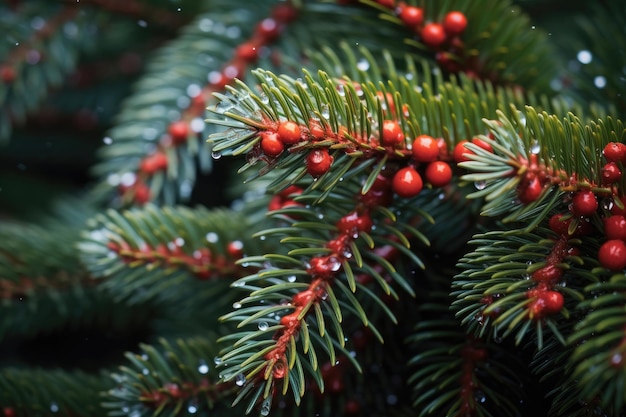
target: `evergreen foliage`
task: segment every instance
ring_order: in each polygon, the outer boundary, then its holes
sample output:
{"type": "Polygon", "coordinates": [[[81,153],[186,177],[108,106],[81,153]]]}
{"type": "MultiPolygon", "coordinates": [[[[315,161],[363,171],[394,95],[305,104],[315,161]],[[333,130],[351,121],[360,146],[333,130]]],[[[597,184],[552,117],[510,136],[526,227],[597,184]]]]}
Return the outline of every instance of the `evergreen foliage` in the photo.
{"type": "Polygon", "coordinates": [[[319,415],[326,416],[626,416],[626,219],[626,129],[623,123],[626,7],[618,0],[571,6],[566,24],[554,26],[563,5],[557,1],[446,0],[392,1],[82,0],[76,3],[23,0],[0,5],[0,29],[7,39],[0,47],[0,136],[2,165],[37,166],[36,149],[53,148],[52,187],[37,177],[0,168],[0,258],[0,404],[3,416],[48,416],[319,415]],[[62,171],[76,169],[91,176],[56,186],[62,171]]]}

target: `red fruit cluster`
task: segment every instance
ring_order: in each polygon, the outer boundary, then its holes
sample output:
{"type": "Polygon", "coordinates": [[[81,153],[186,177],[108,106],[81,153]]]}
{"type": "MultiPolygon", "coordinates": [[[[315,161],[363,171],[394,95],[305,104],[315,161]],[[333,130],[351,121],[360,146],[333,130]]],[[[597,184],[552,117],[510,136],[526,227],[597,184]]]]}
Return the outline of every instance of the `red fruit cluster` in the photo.
{"type": "Polygon", "coordinates": [[[602,167],[601,176],[602,184],[609,186],[620,181],[622,175],[622,171],[621,167],[626,163],[626,144],[618,142],[610,142],[603,148],[603,154],[607,162],[603,168],[602,167]]]}
{"type": "Polygon", "coordinates": [[[265,130],[259,133],[260,141],[260,147],[263,153],[270,158],[274,158],[280,155],[284,151],[286,147],[296,144],[302,140],[302,131],[300,125],[292,121],[285,121],[278,124],[277,128],[265,130]]]}
{"type": "Polygon", "coordinates": [[[396,15],[402,22],[406,26],[418,34],[424,44],[436,50],[445,43],[451,41],[465,31],[468,21],[465,15],[459,11],[452,11],[447,14],[441,22],[428,22],[424,24],[424,10],[420,7],[408,5],[401,2],[395,10],[396,15]]]}

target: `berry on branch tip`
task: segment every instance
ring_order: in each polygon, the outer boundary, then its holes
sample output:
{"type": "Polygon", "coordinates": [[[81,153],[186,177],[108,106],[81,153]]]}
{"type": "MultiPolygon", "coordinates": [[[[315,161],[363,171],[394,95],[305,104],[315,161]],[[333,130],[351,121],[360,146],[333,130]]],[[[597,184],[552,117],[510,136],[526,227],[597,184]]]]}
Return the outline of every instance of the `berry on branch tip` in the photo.
{"type": "Polygon", "coordinates": [[[425,175],[426,179],[432,186],[437,187],[442,187],[446,185],[451,181],[453,174],[452,170],[448,163],[441,161],[433,161],[426,166],[425,175]]]}
{"type": "Polygon", "coordinates": [[[280,124],[277,130],[279,136],[281,141],[286,145],[292,145],[300,142],[301,138],[301,130],[299,124],[292,121],[285,121],[280,124]]]}
{"type": "Polygon", "coordinates": [[[425,25],[422,29],[420,33],[422,41],[424,44],[432,48],[437,48],[445,42],[447,38],[444,28],[441,24],[432,22],[425,25]]]}
{"type": "Polygon", "coordinates": [[[590,190],[580,190],[575,193],[572,199],[571,211],[573,215],[578,216],[585,216],[587,217],[593,215],[596,211],[598,207],[598,203],[596,195],[590,190]]]}
{"type": "Polygon", "coordinates": [[[260,133],[261,140],[260,145],[262,150],[265,155],[272,157],[276,157],[280,155],[284,150],[285,146],[280,137],[276,132],[269,131],[265,131],[260,133]]]}
{"type": "Polygon", "coordinates": [[[610,142],[603,148],[603,154],[608,162],[626,162],[626,145],[622,143],[618,142],[610,142]]]}
{"type": "Polygon", "coordinates": [[[606,268],[613,271],[620,271],[626,269],[626,244],[621,239],[612,239],[606,241],[600,246],[598,254],[598,259],[601,265],[606,268]]]}
{"type": "Polygon", "coordinates": [[[412,154],[414,159],[418,162],[431,162],[436,160],[439,156],[439,145],[437,140],[432,137],[428,135],[422,134],[417,137],[413,142],[412,147],[412,154]]]}
{"type": "Polygon", "coordinates": [[[190,131],[189,126],[187,122],[183,120],[179,120],[171,123],[168,128],[168,132],[174,144],[178,145],[186,142],[190,131]]]}
{"type": "Polygon", "coordinates": [[[381,143],[385,146],[395,146],[403,142],[405,137],[401,127],[397,121],[393,120],[383,120],[381,143]]]}
{"type": "Polygon", "coordinates": [[[312,176],[316,178],[324,174],[329,170],[331,166],[333,161],[333,157],[329,153],[328,149],[324,148],[315,149],[309,153],[306,159],[306,164],[307,172],[312,176]]]}
{"type": "Polygon", "coordinates": [[[466,29],[468,22],[466,16],[462,12],[456,11],[450,11],[445,17],[443,22],[443,26],[447,35],[451,36],[455,36],[460,34],[466,29]]]}
{"type": "Polygon", "coordinates": [[[423,9],[415,6],[403,5],[405,6],[400,7],[398,13],[399,17],[406,26],[414,29],[422,25],[424,18],[424,14],[423,9]]]}
{"type": "Polygon", "coordinates": [[[404,167],[397,171],[394,176],[392,182],[392,189],[399,197],[408,198],[413,197],[419,194],[423,186],[423,182],[419,173],[412,167],[404,167]]]}

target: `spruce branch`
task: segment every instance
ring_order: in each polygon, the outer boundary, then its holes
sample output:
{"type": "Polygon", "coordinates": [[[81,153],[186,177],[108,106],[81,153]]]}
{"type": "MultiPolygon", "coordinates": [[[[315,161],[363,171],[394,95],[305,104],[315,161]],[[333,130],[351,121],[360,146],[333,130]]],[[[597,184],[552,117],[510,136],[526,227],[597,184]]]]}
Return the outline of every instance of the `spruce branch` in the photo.
{"type": "Polygon", "coordinates": [[[120,367],[111,377],[116,386],[109,389],[104,393],[103,407],[109,410],[109,416],[125,416],[131,414],[139,416],[152,416],[177,415],[183,412],[191,414],[214,412],[232,412],[230,405],[236,387],[236,383],[229,384],[217,382],[219,378],[214,362],[217,352],[215,344],[210,338],[200,338],[170,341],[161,338],[157,346],[142,344],[140,353],[125,353],[128,364],[120,367]]]}
{"type": "MultiPolygon", "coordinates": [[[[419,311],[424,317],[416,326],[407,341],[415,353],[409,363],[414,372],[408,381],[414,392],[414,407],[420,410],[420,416],[434,415],[495,415],[510,416],[519,415],[522,401],[518,388],[523,382],[514,368],[522,368],[522,364],[504,346],[483,341],[465,333],[454,318],[450,316],[445,302],[439,303],[429,302],[422,305],[419,311]]],[[[431,294],[430,300],[446,299],[445,294],[431,294]]]]}
{"type": "MultiPolygon", "coordinates": [[[[0,50],[0,70],[2,74],[0,85],[0,143],[6,143],[10,136],[12,128],[15,124],[23,123],[28,113],[36,109],[51,88],[60,86],[68,74],[75,69],[80,53],[88,48],[90,44],[85,37],[77,35],[92,25],[94,14],[93,9],[79,14],[76,5],[36,4],[25,6],[21,13],[26,17],[4,19],[0,20],[0,31],[5,34],[10,42],[6,42],[0,50]],[[21,24],[28,18],[36,24],[30,25],[21,24]],[[69,30],[64,30],[65,24],[72,26],[69,30]]],[[[0,10],[8,16],[13,16],[14,12],[5,5],[0,10]]]]}
{"type": "Polygon", "coordinates": [[[240,238],[250,226],[243,217],[234,212],[226,210],[208,210],[204,208],[168,207],[160,209],[155,206],[149,206],[144,209],[138,209],[122,212],[112,210],[96,216],[88,222],[88,230],[84,232],[83,239],[78,245],[82,261],[90,270],[94,277],[104,279],[100,286],[113,294],[116,299],[136,303],[155,298],[172,302],[173,297],[181,301],[187,297],[167,290],[175,286],[188,286],[190,291],[198,291],[202,284],[192,282],[213,279],[232,279],[241,275],[243,270],[234,264],[245,252],[258,250],[255,242],[240,238]]]}
{"type": "MultiPolygon", "coordinates": [[[[211,8],[186,25],[181,36],[158,51],[148,71],[138,83],[133,99],[124,103],[116,126],[107,135],[112,139],[100,152],[101,163],[94,167],[94,174],[102,178],[93,191],[93,197],[98,200],[112,201],[118,208],[144,204],[150,200],[160,204],[171,204],[188,200],[196,180],[196,166],[203,172],[210,170],[212,165],[211,154],[202,137],[212,131],[202,121],[206,104],[213,92],[220,91],[236,76],[243,77],[248,65],[258,59],[257,50],[274,39],[280,30],[269,33],[259,24],[270,12],[267,2],[257,2],[242,13],[232,11],[226,1],[211,3],[211,8]],[[236,32],[224,30],[223,24],[228,24],[245,36],[252,36],[249,42],[241,44],[241,39],[231,35],[236,32]],[[172,68],[185,65],[184,75],[172,68]]],[[[283,25],[294,17],[292,6],[274,7],[271,17],[281,16],[282,20],[271,20],[275,26],[283,25]],[[287,7],[291,14],[279,12],[287,7]]]]}
{"type": "Polygon", "coordinates": [[[106,388],[106,380],[103,374],[93,375],[78,371],[5,368],[0,373],[0,402],[2,403],[4,415],[14,416],[29,415],[86,415],[103,415],[105,411],[101,405],[99,392],[106,388]]]}

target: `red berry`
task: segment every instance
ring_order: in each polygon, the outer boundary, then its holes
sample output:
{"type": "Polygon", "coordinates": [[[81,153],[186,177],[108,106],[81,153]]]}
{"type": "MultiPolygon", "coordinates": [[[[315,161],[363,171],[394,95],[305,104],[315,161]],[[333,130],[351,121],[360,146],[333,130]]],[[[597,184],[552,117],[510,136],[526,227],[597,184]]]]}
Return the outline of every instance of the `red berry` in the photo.
{"type": "Polygon", "coordinates": [[[419,173],[413,167],[406,167],[397,171],[392,180],[392,190],[399,196],[405,198],[413,197],[419,194],[423,186],[423,182],[419,173]]]}
{"type": "Polygon", "coordinates": [[[300,125],[292,121],[285,121],[280,124],[277,130],[279,136],[281,141],[286,145],[292,145],[298,143],[301,139],[301,130],[300,125]]]}
{"type": "Polygon", "coordinates": [[[435,161],[428,164],[425,171],[425,175],[427,182],[428,182],[435,187],[441,187],[449,184],[453,174],[451,167],[446,162],[440,161],[435,161]]]}
{"type": "Polygon", "coordinates": [[[137,182],[132,188],[134,192],[134,202],[141,205],[146,203],[150,201],[151,197],[151,192],[149,187],[145,183],[141,182],[137,182]]]}
{"type": "Polygon", "coordinates": [[[399,13],[399,17],[405,25],[411,28],[415,28],[419,26],[423,23],[424,16],[423,9],[413,6],[405,6],[400,9],[399,13]]]}
{"type": "Polygon", "coordinates": [[[296,19],[298,14],[298,9],[292,5],[287,3],[282,3],[284,4],[279,4],[275,6],[272,10],[272,15],[277,21],[281,22],[288,23],[296,19]]]}
{"type": "Polygon", "coordinates": [[[237,47],[236,52],[236,56],[241,59],[248,62],[254,62],[258,59],[259,45],[255,42],[250,41],[244,43],[237,47]]]}
{"type": "Polygon", "coordinates": [[[14,409],[10,407],[4,407],[3,410],[3,416],[6,417],[15,417],[16,415],[16,413],[14,409]]]}
{"type": "Polygon", "coordinates": [[[16,77],[16,73],[15,69],[11,66],[5,64],[5,65],[0,66],[0,80],[2,80],[2,82],[6,84],[10,84],[14,81],[16,77]]]}
{"type": "Polygon", "coordinates": [[[600,248],[598,254],[598,260],[602,266],[613,271],[619,271],[626,268],[626,245],[623,240],[615,239],[611,239],[603,243],[600,248]]]}
{"type": "Polygon", "coordinates": [[[544,314],[553,314],[559,312],[563,308],[564,302],[564,298],[562,294],[556,291],[546,291],[541,298],[544,304],[544,308],[543,310],[544,314]]]}
{"type": "Polygon", "coordinates": [[[601,175],[602,181],[601,179],[603,185],[609,185],[619,181],[621,178],[622,173],[618,165],[614,162],[609,162],[602,168],[601,175]]]}
{"type": "Polygon", "coordinates": [[[412,147],[412,154],[414,159],[419,162],[431,162],[436,160],[439,156],[439,146],[438,141],[434,138],[428,135],[423,135],[418,136],[413,142],[412,147]]]}
{"type": "Polygon", "coordinates": [[[608,240],[615,239],[626,240],[626,218],[622,215],[613,215],[604,219],[604,226],[605,236],[608,240]]]}
{"type": "Polygon", "coordinates": [[[236,240],[228,243],[227,248],[226,248],[228,253],[232,258],[236,259],[240,259],[243,255],[243,244],[240,240],[236,240]]]}
{"type": "Polygon", "coordinates": [[[181,144],[186,142],[190,131],[189,126],[187,122],[182,120],[180,120],[171,123],[168,128],[168,132],[171,137],[172,141],[175,145],[181,144]]]}
{"type": "Polygon", "coordinates": [[[400,144],[405,139],[404,134],[400,126],[397,121],[391,120],[383,120],[381,143],[385,146],[394,146],[400,144]]]}
{"type": "Polygon", "coordinates": [[[332,164],[334,158],[329,154],[328,148],[319,148],[321,149],[316,149],[310,152],[306,159],[306,163],[307,171],[310,175],[314,177],[318,177],[326,173],[330,168],[332,164]]]}
{"type": "Polygon", "coordinates": [[[598,207],[598,203],[596,195],[590,190],[580,190],[575,193],[572,199],[571,211],[574,216],[589,216],[593,215],[596,211],[598,207]]]}
{"type": "Polygon", "coordinates": [[[453,158],[454,160],[457,164],[463,162],[470,161],[470,159],[465,155],[469,154],[473,154],[474,153],[466,148],[465,149],[465,144],[469,143],[468,142],[467,140],[462,140],[456,144],[453,151],[453,158]]]}
{"type": "Polygon", "coordinates": [[[608,162],[618,162],[622,161],[622,162],[626,161],[626,145],[622,143],[616,142],[610,142],[604,147],[603,152],[605,157],[608,162]]]}
{"type": "Polygon", "coordinates": [[[369,232],[373,225],[371,218],[368,213],[359,213],[354,211],[342,217],[336,224],[336,226],[342,234],[348,235],[352,235],[358,233],[362,231],[369,232]]]}
{"type": "Polygon", "coordinates": [[[571,217],[565,220],[561,219],[566,215],[558,213],[552,216],[549,220],[549,226],[552,231],[559,235],[564,236],[568,236],[568,229],[571,222],[571,217]]]}
{"type": "Polygon", "coordinates": [[[309,132],[311,136],[316,139],[322,139],[325,137],[326,133],[324,129],[321,124],[317,121],[315,120],[311,120],[309,126],[309,132]]]}
{"type": "Polygon", "coordinates": [[[421,31],[421,38],[424,44],[430,47],[434,48],[438,47],[446,41],[446,33],[443,26],[438,23],[427,23],[421,31]]]}
{"type": "Polygon", "coordinates": [[[302,194],[303,190],[302,188],[293,184],[284,189],[284,190],[280,191],[279,196],[283,198],[284,199],[286,199],[293,195],[298,195],[302,194]]]}
{"type": "Polygon", "coordinates": [[[556,291],[548,290],[540,284],[539,287],[527,291],[527,296],[530,298],[535,298],[529,306],[531,318],[536,319],[540,319],[547,315],[557,313],[562,310],[564,303],[564,298],[562,294],[556,291]]]}
{"type": "Polygon", "coordinates": [[[525,204],[529,204],[537,200],[540,196],[544,188],[539,179],[535,175],[529,180],[525,180],[521,182],[518,188],[518,197],[521,203],[525,204]]]}
{"type": "Polygon", "coordinates": [[[255,34],[262,43],[266,43],[271,41],[275,39],[279,35],[280,31],[279,25],[275,19],[271,18],[266,18],[257,25],[255,34]]]}
{"type": "Polygon", "coordinates": [[[493,148],[490,144],[483,140],[477,137],[476,137],[472,139],[471,142],[481,148],[489,152],[493,153],[493,148]]]}
{"type": "Polygon", "coordinates": [[[148,156],[143,159],[140,164],[140,170],[145,173],[149,174],[153,174],[156,172],[167,168],[168,162],[167,156],[162,152],[158,152],[148,156]]]}
{"type": "Polygon", "coordinates": [[[532,273],[531,277],[534,281],[541,282],[548,284],[553,284],[557,282],[563,275],[563,270],[555,265],[548,264],[532,273]]]}
{"type": "Polygon", "coordinates": [[[466,16],[462,13],[458,11],[453,11],[448,13],[445,17],[443,22],[443,26],[447,35],[451,36],[455,36],[461,34],[466,28],[468,22],[466,16]]]}
{"type": "Polygon", "coordinates": [[[279,136],[276,132],[269,131],[265,131],[260,133],[261,140],[260,145],[263,152],[268,156],[272,157],[276,157],[282,153],[285,147],[279,136]]]}

